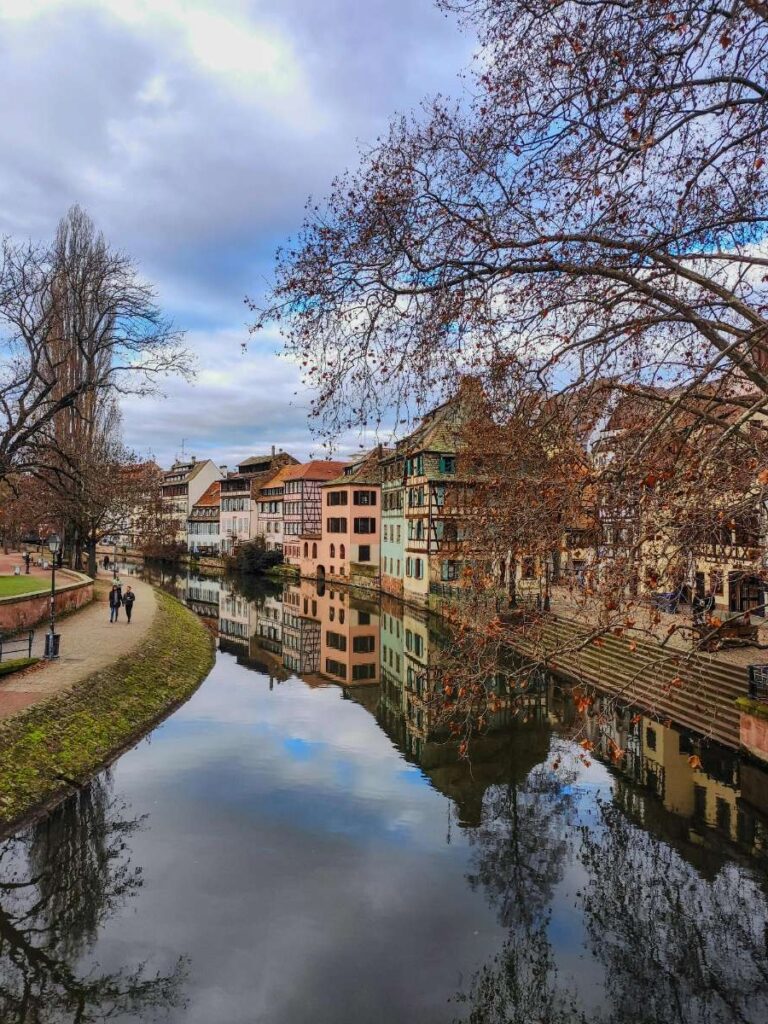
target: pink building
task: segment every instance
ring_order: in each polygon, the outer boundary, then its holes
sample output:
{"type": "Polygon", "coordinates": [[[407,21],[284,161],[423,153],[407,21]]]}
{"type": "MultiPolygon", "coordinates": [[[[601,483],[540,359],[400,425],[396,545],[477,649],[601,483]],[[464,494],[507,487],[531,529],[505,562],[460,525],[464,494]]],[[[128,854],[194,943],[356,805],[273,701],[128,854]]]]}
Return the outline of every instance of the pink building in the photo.
{"type": "Polygon", "coordinates": [[[362,459],[346,467],[341,475],[323,484],[320,489],[322,497],[322,528],[319,540],[303,541],[301,547],[300,571],[302,576],[315,577],[320,581],[339,582],[376,588],[380,581],[381,489],[381,474],[379,463],[382,453],[378,448],[362,459]]]}
{"type": "Polygon", "coordinates": [[[283,547],[284,563],[302,566],[302,553],[305,547],[308,552],[316,551],[321,534],[322,511],[320,485],[338,476],[349,463],[329,460],[317,460],[291,467],[284,476],[283,506],[283,547]]]}

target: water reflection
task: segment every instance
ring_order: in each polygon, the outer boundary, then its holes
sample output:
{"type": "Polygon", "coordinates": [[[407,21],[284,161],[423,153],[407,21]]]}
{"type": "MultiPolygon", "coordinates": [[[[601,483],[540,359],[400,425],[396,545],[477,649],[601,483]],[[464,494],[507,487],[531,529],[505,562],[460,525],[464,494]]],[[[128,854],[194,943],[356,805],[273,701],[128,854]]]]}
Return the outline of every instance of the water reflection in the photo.
{"type": "Polygon", "coordinates": [[[0,1019],[4,1022],[79,1022],[107,1020],[130,1011],[141,1019],[146,1015],[179,1004],[185,972],[185,961],[179,958],[167,973],[149,973],[140,964],[104,974],[86,956],[96,942],[100,928],[142,886],[142,868],[131,863],[129,839],[141,825],[141,819],[129,817],[129,809],[113,797],[108,773],[58,806],[50,815],[0,848],[0,1019]]]}
{"type": "Polygon", "coordinates": [[[96,1020],[144,1021],[162,1009],[174,1022],[270,1020],[271,1024],[470,1021],[474,1024],[759,1024],[768,1018],[767,775],[732,752],[641,715],[594,701],[585,711],[551,678],[537,678],[522,697],[523,716],[504,706],[473,746],[469,767],[436,718],[425,695],[443,643],[439,623],[395,600],[313,585],[158,577],[200,615],[217,639],[220,657],[208,683],[152,740],[117,763],[116,778],[133,806],[151,810],[148,820],[134,821],[105,778],[32,830],[5,844],[0,859],[0,1019],[17,1022],[96,1020]],[[136,898],[138,928],[153,964],[163,956],[165,973],[148,977],[136,968],[98,974],[104,949],[114,958],[127,922],[119,908],[136,898]],[[593,738],[596,758],[586,766],[570,736],[577,727],[593,738]],[[130,848],[137,845],[154,888],[147,894],[130,848]],[[191,954],[189,973],[167,957],[170,949],[191,954]],[[26,940],[26,954],[8,940],[8,921],[26,940]]]}

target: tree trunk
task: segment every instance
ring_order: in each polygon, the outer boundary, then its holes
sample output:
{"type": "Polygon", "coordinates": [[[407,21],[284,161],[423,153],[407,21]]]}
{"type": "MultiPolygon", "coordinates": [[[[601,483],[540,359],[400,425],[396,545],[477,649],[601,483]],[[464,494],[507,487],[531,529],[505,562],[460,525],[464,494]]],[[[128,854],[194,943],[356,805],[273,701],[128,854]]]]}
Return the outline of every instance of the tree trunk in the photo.
{"type": "Polygon", "coordinates": [[[88,567],[87,572],[90,577],[95,578],[97,574],[96,543],[97,541],[97,532],[95,527],[93,526],[89,540],[88,555],[88,567]]]}

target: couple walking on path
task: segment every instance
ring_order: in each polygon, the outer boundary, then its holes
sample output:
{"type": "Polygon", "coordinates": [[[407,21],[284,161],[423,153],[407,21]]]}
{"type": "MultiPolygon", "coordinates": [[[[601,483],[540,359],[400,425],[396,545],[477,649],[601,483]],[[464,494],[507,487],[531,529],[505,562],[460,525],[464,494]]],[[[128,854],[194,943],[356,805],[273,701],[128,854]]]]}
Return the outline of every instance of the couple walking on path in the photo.
{"type": "Polygon", "coordinates": [[[122,587],[116,582],[112,587],[109,595],[110,617],[110,623],[118,621],[119,609],[122,605],[125,609],[128,624],[130,625],[135,595],[129,585],[126,589],[126,593],[122,595],[122,587]]]}

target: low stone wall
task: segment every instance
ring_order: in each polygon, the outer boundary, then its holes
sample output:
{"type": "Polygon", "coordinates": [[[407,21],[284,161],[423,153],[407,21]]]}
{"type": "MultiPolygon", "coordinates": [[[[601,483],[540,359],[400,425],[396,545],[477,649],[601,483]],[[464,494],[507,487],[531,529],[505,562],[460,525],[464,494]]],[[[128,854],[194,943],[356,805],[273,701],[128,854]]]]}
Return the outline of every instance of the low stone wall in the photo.
{"type": "MultiPolygon", "coordinates": [[[[50,589],[42,592],[11,597],[0,598],[0,631],[9,631],[31,627],[47,619],[50,613],[50,589]]],[[[93,581],[85,575],[69,570],[61,570],[57,572],[55,600],[56,616],[77,610],[93,600],[93,581]]]]}

